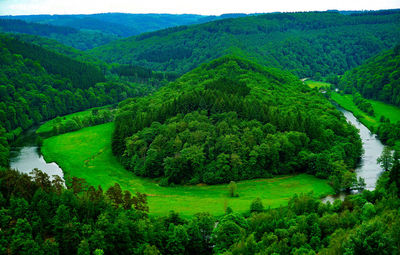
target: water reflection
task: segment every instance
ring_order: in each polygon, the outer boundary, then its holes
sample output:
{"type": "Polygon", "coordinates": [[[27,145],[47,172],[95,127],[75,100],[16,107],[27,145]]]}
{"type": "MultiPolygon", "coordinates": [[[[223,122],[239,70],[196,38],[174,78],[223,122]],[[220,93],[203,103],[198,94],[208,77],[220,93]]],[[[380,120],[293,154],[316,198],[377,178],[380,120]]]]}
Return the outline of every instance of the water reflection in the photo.
{"type": "Polygon", "coordinates": [[[12,169],[15,169],[23,173],[29,173],[35,168],[36,168],[48,174],[52,178],[53,175],[59,175],[63,180],[63,174],[62,170],[56,163],[52,162],[53,163],[48,163],[44,160],[43,156],[39,154],[38,147],[34,146],[27,146],[23,147],[14,147],[11,153],[10,165],[12,169]]]}

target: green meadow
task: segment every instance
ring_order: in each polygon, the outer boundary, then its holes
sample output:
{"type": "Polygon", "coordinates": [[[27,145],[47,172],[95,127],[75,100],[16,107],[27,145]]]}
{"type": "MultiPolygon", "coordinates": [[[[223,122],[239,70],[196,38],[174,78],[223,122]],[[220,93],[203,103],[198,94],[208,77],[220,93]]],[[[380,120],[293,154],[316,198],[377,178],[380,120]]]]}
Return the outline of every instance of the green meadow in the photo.
{"type": "Polygon", "coordinates": [[[372,105],[376,116],[369,116],[364,112],[357,108],[353,101],[353,96],[350,94],[346,94],[342,95],[333,91],[331,94],[331,98],[342,107],[350,111],[365,125],[371,130],[375,130],[379,125],[379,121],[382,115],[389,119],[393,123],[400,121],[400,107],[399,107],[381,102],[375,100],[367,99],[372,105]]]}
{"type": "Polygon", "coordinates": [[[318,81],[311,80],[307,80],[303,82],[311,88],[330,88],[331,84],[329,83],[318,81]]]}
{"type": "MultiPolygon", "coordinates": [[[[74,113],[66,115],[60,118],[64,121],[74,118],[72,117],[85,117],[91,115],[92,111],[92,110],[97,109],[99,110],[104,109],[110,107],[110,105],[105,106],[92,108],[87,110],[74,113]]],[[[36,131],[36,133],[40,135],[45,134],[52,132],[55,119],[51,119],[53,120],[50,120],[41,125],[36,131]]]]}
{"type": "Polygon", "coordinates": [[[287,205],[288,200],[296,193],[304,193],[313,191],[314,195],[320,197],[334,192],[325,180],[319,179],[310,175],[304,174],[289,176],[281,176],[269,179],[261,179],[242,181],[237,184],[239,197],[231,198],[228,194],[228,185],[205,185],[161,187],[154,180],[138,177],[123,168],[111,152],[111,136],[113,129],[113,122],[83,129],[77,131],[56,136],[46,139],[41,150],[47,162],[57,162],[67,175],[85,178],[88,183],[96,187],[99,185],[105,190],[116,182],[120,184],[123,190],[134,192],[138,191],[147,194],[151,215],[166,215],[171,209],[187,217],[199,212],[209,212],[215,215],[222,215],[227,205],[237,212],[247,212],[251,203],[255,198],[260,197],[265,206],[273,208],[287,205]]]}

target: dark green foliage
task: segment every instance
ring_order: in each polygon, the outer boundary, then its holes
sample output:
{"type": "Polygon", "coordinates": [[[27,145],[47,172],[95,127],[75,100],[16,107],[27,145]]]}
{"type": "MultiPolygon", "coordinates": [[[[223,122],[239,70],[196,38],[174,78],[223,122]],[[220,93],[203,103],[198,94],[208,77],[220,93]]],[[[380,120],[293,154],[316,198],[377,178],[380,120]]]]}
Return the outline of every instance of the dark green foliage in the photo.
{"type": "Polygon", "coordinates": [[[235,181],[231,181],[228,186],[229,194],[230,197],[238,197],[239,195],[237,189],[237,185],[235,181]]]}
{"type": "Polygon", "coordinates": [[[66,45],[68,45],[78,49],[85,50],[93,48],[110,42],[118,38],[116,35],[108,34],[97,31],[91,30],[80,30],[67,26],[55,26],[48,24],[42,24],[38,23],[26,22],[22,20],[8,19],[4,19],[0,18],[0,32],[19,33],[23,33],[33,35],[43,36],[57,41],[66,45]]]}
{"type": "Polygon", "coordinates": [[[87,89],[97,83],[105,81],[105,77],[99,68],[95,66],[77,61],[71,58],[66,57],[66,56],[49,51],[35,45],[27,43],[11,38],[12,37],[0,36],[0,43],[3,48],[7,48],[12,54],[18,54],[37,62],[46,69],[49,73],[67,78],[72,82],[72,86],[75,88],[87,89]]]}
{"type": "Polygon", "coordinates": [[[42,47],[48,50],[56,52],[60,54],[65,55],[76,60],[97,65],[103,69],[105,69],[106,64],[102,61],[88,54],[83,51],[77,49],[70,46],[65,45],[53,39],[49,39],[45,37],[27,34],[12,34],[12,37],[19,40],[42,47]]]}
{"type": "Polygon", "coordinates": [[[29,23],[22,20],[4,19],[0,19],[0,31],[4,32],[8,32],[25,33],[29,34],[33,32],[37,35],[44,36],[49,36],[52,34],[56,34],[67,35],[72,33],[76,33],[79,31],[75,29],[70,27],[55,26],[47,24],[29,23]]]}
{"type": "MultiPolygon", "coordinates": [[[[0,166],[8,166],[8,149],[7,140],[11,141],[23,131],[35,124],[63,115],[94,107],[117,103],[129,97],[140,96],[152,91],[164,82],[160,79],[153,79],[151,85],[137,84],[122,82],[116,77],[115,81],[99,82],[105,79],[100,69],[92,64],[87,64],[53,52],[32,44],[24,42],[2,35],[0,39],[0,166]]],[[[111,117],[102,114],[94,118],[86,120],[72,121],[58,125],[55,133],[62,133],[68,130],[75,130],[84,126],[109,121],[111,117]]],[[[152,77],[144,82],[147,83],[152,77]]]]}
{"type": "Polygon", "coordinates": [[[385,146],[381,155],[377,160],[377,163],[386,171],[387,171],[392,168],[393,163],[394,159],[393,158],[393,154],[391,148],[387,146],[385,146]]]}
{"type": "Polygon", "coordinates": [[[51,134],[41,134],[42,136],[57,135],[69,132],[74,131],[87,127],[103,124],[114,120],[114,111],[109,109],[101,110],[102,111],[93,110],[92,115],[82,117],[76,116],[71,119],[64,121],[59,117],[54,120],[53,127],[51,134]]]}
{"type": "Polygon", "coordinates": [[[379,138],[382,141],[386,144],[390,146],[391,146],[395,145],[396,141],[400,141],[400,122],[394,123],[387,122],[385,123],[381,123],[378,128],[377,131],[379,138]]]}
{"type": "Polygon", "coordinates": [[[353,95],[353,101],[359,109],[363,111],[369,115],[372,116],[374,116],[374,110],[371,103],[369,102],[364,98],[358,92],[353,95]]]}
{"type": "Polygon", "coordinates": [[[379,100],[388,103],[400,106],[400,45],[398,45],[393,49],[383,52],[378,55],[367,60],[364,64],[345,73],[341,79],[338,87],[342,89],[346,92],[350,93],[355,89],[366,98],[379,100]]]}
{"type": "Polygon", "coordinates": [[[155,80],[163,81],[164,80],[168,81],[172,81],[179,77],[178,74],[169,72],[170,73],[158,72],[154,72],[150,69],[139,66],[129,65],[124,65],[114,64],[110,71],[112,73],[124,78],[128,78],[129,81],[134,82],[150,82],[150,83],[155,80]]]}
{"type": "MultiPolygon", "coordinates": [[[[324,178],[344,175],[346,168],[354,166],[361,152],[361,144],[355,129],[346,123],[338,111],[320,94],[307,88],[295,77],[287,73],[272,69],[268,69],[235,57],[225,57],[202,66],[163,88],[152,96],[121,103],[116,119],[112,143],[113,152],[120,157],[123,164],[137,175],[151,177],[161,177],[164,183],[196,183],[203,182],[212,184],[298,172],[308,172],[324,178]]],[[[341,183],[348,179],[337,179],[341,183]]]]}
{"type": "Polygon", "coordinates": [[[225,19],[193,26],[171,28],[124,39],[90,50],[92,54],[108,62],[113,62],[145,66],[154,70],[173,71],[184,73],[204,63],[228,54],[234,54],[250,58],[259,63],[289,70],[301,77],[313,77],[318,73],[324,77],[330,74],[342,74],[346,71],[360,64],[366,59],[384,50],[394,46],[400,40],[399,11],[391,12],[370,12],[359,16],[345,15],[335,12],[278,13],[259,15],[233,19],[225,19]]]}
{"type": "MultiPolygon", "coordinates": [[[[374,57],[367,60],[364,64],[344,74],[339,83],[338,87],[349,93],[357,91],[366,98],[374,99],[399,106],[400,104],[400,73],[399,69],[400,65],[400,45],[397,45],[395,48],[384,52],[374,57]]],[[[380,122],[381,122],[376,131],[381,141],[390,146],[393,146],[400,138],[400,122],[391,124],[389,119],[381,115],[380,122]]],[[[373,110],[370,104],[358,96],[361,105],[361,109],[372,116],[373,110]]]]}
{"type": "MultiPolygon", "coordinates": [[[[349,196],[343,201],[337,200],[333,203],[324,203],[310,194],[300,194],[290,199],[288,207],[264,210],[258,201],[252,207],[259,213],[253,213],[246,218],[236,213],[231,212],[216,219],[208,213],[199,213],[188,219],[181,218],[178,213],[171,212],[167,217],[147,216],[146,195],[138,193],[133,197],[116,184],[105,192],[85,184],[85,180],[73,177],[67,189],[50,181],[49,176],[37,170],[33,173],[33,177],[10,170],[0,170],[0,251],[7,254],[223,254],[258,254],[395,254],[400,247],[400,217],[399,213],[400,199],[391,191],[396,190],[392,174],[394,167],[390,171],[383,174],[376,191],[365,191],[360,194],[349,196]]],[[[395,164],[399,165],[398,158],[395,164]]]]}
{"type": "MultiPolygon", "coordinates": [[[[113,34],[120,37],[125,37],[162,29],[169,27],[173,27],[181,25],[199,23],[205,22],[221,18],[227,18],[227,16],[222,15],[221,17],[213,16],[206,16],[191,14],[184,14],[180,15],[172,14],[140,14],[118,13],[99,13],[101,14],[77,15],[40,15],[2,16],[1,18],[22,20],[30,22],[36,22],[42,24],[49,24],[53,26],[73,28],[77,30],[93,30],[100,31],[107,34],[113,34]]],[[[33,31],[27,30],[28,33],[33,31]]]]}
{"type": "Polygon", "coordinates": [[[264,206],[263,206],[261,198],[257,198],[254,200],[253,201],[250,206],[250,212],[262,212],[264,210],[264,206]]]}

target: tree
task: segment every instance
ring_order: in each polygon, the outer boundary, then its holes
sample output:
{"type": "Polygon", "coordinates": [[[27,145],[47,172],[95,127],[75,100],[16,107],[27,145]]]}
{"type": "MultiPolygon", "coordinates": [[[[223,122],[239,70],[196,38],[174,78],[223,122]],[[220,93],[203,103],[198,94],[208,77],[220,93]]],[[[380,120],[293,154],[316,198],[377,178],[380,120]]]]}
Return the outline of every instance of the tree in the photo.
{"type": "Polygon", "coordinates": [[[262,212],[264,210],[264,206],[263,206],[261,198],[255,198],[257,199],[253,200],[250,206],[250,212],[262,212]]]}
{"type": "Polygon", "coordinates": [[[392,150],[387,146],[385,146],[381,155],[377,160],[377,163],[386,171],[388,171],[391,167],[393,165],[393,161],[392,150]]]}
{"type": "Polygon", "coordinates": [[[168,229],[168,237],[166,248],[170,255],[171,254],[184,254],[186,246],[189,240],[188,241],[188,236],[186,231],[184,227],[180,225],[176,226],[172,224],[171,223],[168,229]]]}
{"type": "Polygon", "coordinates": [[[343,245],[345,252],[343,253],[347,255],[354,254],[393,254],[395,250],[394,244],[392,239],[388,233],[386,233],[387,226],[378,220],[374,220],[374,221],[362,224],[355,232],[350,235],[348,239],[343,245]]]}
{"type": "Polygon", "coordinates": [[[240,195],[237,192],[237,185],[235,181],[231,181],[228,186],[229,194],[230,197],[237,197],[240,195]]]}

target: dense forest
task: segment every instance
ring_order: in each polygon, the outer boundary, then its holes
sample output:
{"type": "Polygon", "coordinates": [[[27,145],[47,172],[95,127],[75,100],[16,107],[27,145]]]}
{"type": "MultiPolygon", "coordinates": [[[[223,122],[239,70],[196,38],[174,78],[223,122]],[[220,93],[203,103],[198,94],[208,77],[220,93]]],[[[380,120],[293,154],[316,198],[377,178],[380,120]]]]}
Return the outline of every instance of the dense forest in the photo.
{"type": "Polygon", "coordinates": [[[11,16],[0,16],[0,32],[19,33],[42,36],[51,39],[53,39],[61,43],[78,49],[85,50],[100,46],[122,38],[171,27],[203,23],[215,20],[246,16],[246,14],[235,14],[216,16],[207,16],[188,14],[177,15],[171,14],[137,14],[115,13],[101,13],[103,14],[83,15],[33,15],[11,16]]]}
{"type": "MultiPolygon", "coordinates": [[[[357,107],[373,116],[373,110],[371,104],[361,97],[378,100],[383,102],[400,106],[400,43],[392,49],[383,52],[369,59],[363,64],[353,69],[348,71],[341,77],[337,87],[343,90],[344,93],[353,93],[355,101],[360,102],[357,107]]],[[[400,140],[400,122],[396,123],[390,123],[390,120],[383,116],[377,130],[376,131],[380,139],[383,142],[391,146],[395,145],[396,142],[400,140]]]]}
{"type": "Polygon", "coordinates": [[[96,31],[86,30],[78,30],[74,28],[62,26],[55,26],[47,24],[43,24],[27,22],[21,20],[5,19],[0,19],[0,32],[20,33],[43,36],[49,38],[56,40],[63,44],[71,46],[78,49],[85,50],[93,48],[98,46],[103,45],[119,38],[117,36],[96,31]]]}
{"type": "Polygon", "coordinates": [[[36,124],[66,114],[84,110],[93,107],[117,103],[129,97],[142,96],[153,91],[164,83],[165,78],[174,79],[175,77],[157,73],[147,70],[145,74],[139,73],[131,79],[142,83],[131,83],[121,75],[115,74],[107,81],[99,67],[89,63],[85,63],[36,45],[21,41],[5,35],[0,35],[0,157],[0,165],[8,165],[8,141],[11,141],[24,130],[36,124]]]}
{"type": "Polygon", "coordinates": [[[369,59],[363,64],[345,73],[339,83],[339,88],[344,90],[345,93],[352,93],[354,89],[360,93],[366,98],[373,99],[400,106],[400,44],[394,48],[379,54],[369,59]]]}
{"type": "Polygon", "coordinates": [[[101,14],[78,15],[32,15],[0,16],[0,18],[9,19],[16,19],[36,23],[73,28],[79,30],[96,30],[108,34],[112,34],[121,37],[126,37],[143,33],[159,30],[170,27],[194,24],[198,24],[220,19],[239,17],[247,16],[244,14],[225,14],[218,16],[208,16],[192,14],[140,14],[118,13],[99,13],[101,14]]]}
{"type": "Polygon", "coordinates": [[[366,59],[384,50],[394,46],[400,39],[400,12],[396,11],[386,12],[368,12],[363,15],[344,15],[337,12],[280,13],[260,15],[233,19],[226,19],[193,26],[171,28],[154,32],[143,34],[114,42],[94,49],[89,52],[106,61],[145,66],[155,70],[165,70],[183,73],[196,67],[200,64],[231,53],[251,59],[261,64],[289,70],[301,77],[326,76],[331,73],[340,74],[360,64],[366,59]]]}
{"type": "Polygon", "coordinates": [[[167,217],[149,216],[146,195],[138,193],[134,195],[127,191],[122,191],[119,185],[115,184],[106,191],[88,185],[84,179],[72,178],[67,190],[57,178],[52,180],[44,173],[34,169],[33,177],[10,170],[0,171],[0,254],[181,254],[322,254],[397,254],[400,248],[400,217],[398,208],[400,207],[400,168],[399,151],[393,155],[393,166],[381,176],[378,186],[374,191],[366,191],[357,195],[347,196],[343,202],[339,199],[332,203],[323,203],[311,194],[296,195],[289,201],[288,206],[275,209],[265,208],[260,199],[255,199],[249,207],[248,213],[244,215],[233,212],[228,206],[224,215],[217,218],[206,212],[200,212],[189,219],[183,219],[178,213],[171,211],[167,217]]]}
{"type": "Polygon", "coordinates": [[[121,103],[116,119],[112,145],[114,153],[120,157],[124,166],[138,175],[161,178],[161,184],[205,182],[211,184],[291,173],[306,172],[324,178],[330,178],[333,186],[338,190],[350,188],[356,184],[355,174],[346,170],[355,166],[361,153],[361,143],[356,129],[347,123],[337,110],[319,93],[309,89],[294,76],[282,71],[262,67],[248,61],[234,57],[224,57],[193,70],[151,96],[143,98],[129,99],[121,103]]]}
{"type": "Polygon", "coordinates": [[[40,36],[21,33],[14,33],[10,35],[18,40],[39,46],[44,48],[48,50],[56,52],[82,62],[90,63],[98,66],[103,69],[105,69],[106,63],[93,56],[90,55],[83,51],[70,46],[65,45],[55,40],[40,36]]]}

